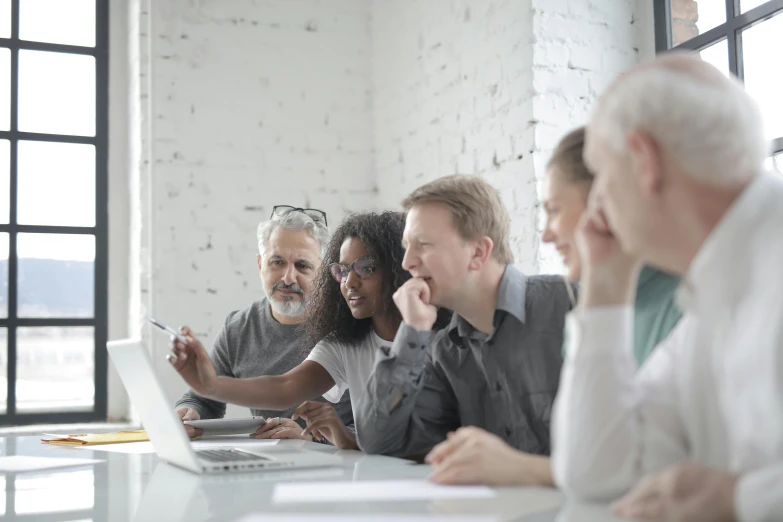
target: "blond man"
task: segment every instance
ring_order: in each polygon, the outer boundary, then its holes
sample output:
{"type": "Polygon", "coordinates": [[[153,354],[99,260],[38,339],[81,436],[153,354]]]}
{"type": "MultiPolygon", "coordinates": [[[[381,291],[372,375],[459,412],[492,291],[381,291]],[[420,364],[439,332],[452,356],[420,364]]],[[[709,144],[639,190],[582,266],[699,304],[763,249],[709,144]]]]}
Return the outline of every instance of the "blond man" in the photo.
{"type": "Polygon", "coordinates": [[[434,480],[441,483],[551,484],[549,420],[559,378],[564,317],[571,306],[563,279],[551,276],[527,277],[511,265],[513,260],[509,244],[509,216],[495,188],[475,176],[449,176],[419,187],[402,202],[408,213],[403,240],[406,251],[402,266],[413,275],[394,295],[404,321],[397,334],[390,358],[379,358],[365,392],[357,400],[363,422],[359,428],[361,448],[367,452],[403,456],[424,454],[439,444],[426,459],[435,466],[434,480]],[[451,325],[437,333],[432,331],[438,306],[455,311],[451,325]]]}

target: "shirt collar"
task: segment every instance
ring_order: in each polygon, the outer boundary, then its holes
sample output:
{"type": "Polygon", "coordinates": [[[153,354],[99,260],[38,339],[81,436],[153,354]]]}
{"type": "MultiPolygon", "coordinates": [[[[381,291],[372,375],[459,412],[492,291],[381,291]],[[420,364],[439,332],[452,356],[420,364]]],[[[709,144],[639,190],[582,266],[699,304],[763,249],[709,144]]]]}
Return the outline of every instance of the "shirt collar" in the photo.
{"type": "Polygon", "coordinates": [[[657,276],[660,272],[653,268],[649,266],[644,266],[641,271],[639,275],[638,282],[638,287],[643,287],[657,276]]]}
{"type": "Polygon", "coordinates": [[[780,202],[768,200],[770,192],[777,197],[778,190],[774,190],[774,184],[780,183],[770,175],[762,174],[757,177],[742,193],[721,219],[704,242],[691,264],[678,292],[677,299],[679,305],[684,309],[692,310],[700,304],[735,302],[737,295],[746,286],[742,275],[747,273],[749,266],[748,257],[752,244],[758,241],[757,231],[766,218],[766,207],[780,202]]]}
{"type": "MultiPolygon", "coordinates": [[[[511,315],[524,324],[526,316],[525,311],[526,289],[526,276],[512,265],[506,265],[499,287],[495,308],[494,325],[496,329],[501,319],[500,311],[511,315]]],[[[461,345],[460,338],[470,338],[476,336],[477,330],[458,314],[454,314],[447,328],[447,332],[451,340],[456,344],[461,345]]]]}

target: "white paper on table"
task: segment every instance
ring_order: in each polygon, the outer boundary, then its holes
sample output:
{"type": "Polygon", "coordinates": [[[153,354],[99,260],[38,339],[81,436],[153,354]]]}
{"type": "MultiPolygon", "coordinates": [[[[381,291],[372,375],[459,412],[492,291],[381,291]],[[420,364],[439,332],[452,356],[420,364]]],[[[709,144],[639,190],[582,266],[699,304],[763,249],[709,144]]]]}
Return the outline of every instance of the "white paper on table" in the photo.
{"type": "Polygon", "coordinates": [[[390,481],[328,482],[277,483],[272,500],[277,503],[318,503],[378,501],[477,498],[491,498],[497,494],[490,488],[483,486],[443,486],[431,483],[425,480],[394,480],[390,481]]]}
{"type": "MultiPolygon", "coordinates": [[[[202,440],[196,440],[191,443],[194,450],[199,450],[216,448],[221,447],[238,447],[259,448],[277,444],[280,440],[264,440],[250,439],[247,437],[219,437],[202,440]]],[[[111,452],[129,454],[154,454],[155,452],[153,445],[149,440],[142,442],[137,442],[110,444],[94,445],[86,445],[72,446],[78,449],[111,452]]]]}
{"type": "Polygon", "coordinates": [[[255,513],[241,518],[235,522],[263,522],[267,521],[284,522],[312,522],[316,520],[320,522],[366,522],[370,519],[374,522],[501,522],[502,518],[485,515],[476,517],[475,515],[467,516],[419,515],[414,513],[403,515],[385,515],[377,513],[365,514],[342,513],[338,515],[328,515],[319,513],[315,518],[312,513],[255,513]]]}
{"type": "Polygon", "coordinates": [[[21,472],[42,470],[66,467],[82,466],[102,462],[102,460],[92,459],[45,457],[15,455],[13,456],[0,456],[0,472],[21,472]]]}
{"type": "Polygon", "coordinates": [[[73,447],[84,450],[102,451],[129,454],[154,454],[155,452],[152,442],[146,441],[141,442],[120,443],[112,444],[88,445],[83,445],[73,446],[73,447]]]}

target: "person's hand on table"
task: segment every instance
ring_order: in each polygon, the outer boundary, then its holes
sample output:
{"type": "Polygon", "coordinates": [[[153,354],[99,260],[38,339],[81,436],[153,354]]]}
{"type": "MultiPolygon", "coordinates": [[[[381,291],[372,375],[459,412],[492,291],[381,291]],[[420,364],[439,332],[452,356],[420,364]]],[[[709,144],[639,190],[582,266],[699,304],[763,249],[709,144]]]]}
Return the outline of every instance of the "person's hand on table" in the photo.
{"type": "Polygon", "coordinates": [[[736,520],[734,501],[734,494],[738,476],[706,468],[694,463],[681,463],[644,479],[630,492],[614,504],[613,510],[616,515],[637,520],[677,522],[732,522],[736,520]]]}
{"type": "Polygon", "coordinates": [[[297,423],[291,419],[287,418],[276,417],[267,419],[266,423],[258,428],[255,433],[251,434],[251,438],[260,439],[299,439],[309,441],[315,440],[311,435],[302,435],[302,427],[297,423]]]}
{"type": "Polygon", "coordinates": [[[292,417],[294,420],[301,418],[307,422],[307,426],[302,434],[310,434],[318,440],[325,439],[332,443],[335,447],[342,449],[359,449],[355,436],[345,425],[331,404],[313,401],[306,401],[296,409],[292,417]]]}
{"type": "Polygon", "coordinates": [[[510,446],[499,437],[482,429],[473,426],[460,428],[455,432],[450,433],[447,440],[434,447],[424,460],[433,466],[433,473],[429,480],[441,484],[481,484],[495,486],[552,486],[551,466],[548,458],[524,453],[510,446]]]}

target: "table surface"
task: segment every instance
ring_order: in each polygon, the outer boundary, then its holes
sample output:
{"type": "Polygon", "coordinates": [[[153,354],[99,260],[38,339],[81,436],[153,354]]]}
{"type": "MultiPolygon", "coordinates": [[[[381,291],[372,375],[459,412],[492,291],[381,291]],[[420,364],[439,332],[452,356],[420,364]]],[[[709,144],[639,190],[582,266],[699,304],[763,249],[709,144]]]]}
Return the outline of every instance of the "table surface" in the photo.
{"type": "Polygon", "coordinates": [[[198,475],[177,468],[162,461],[154,454],[127,454],[48,445],[40,442],[40,436],[11,436],[0,439],[0,454],[15,455],[101,459],[93,465],[53,470],[0,475],[6,494],[0,498],[0,518],[7,521],[56,520],[111,522],[138,521],[231,521],[252,513],[264,514],[270,520],[280,520],[280,513],[361,514],[363,520],[372,520],[380,514],[423,514],[466,517],[493,516],[504,521],[537,522],[571,522],[614,521],[606,507],[564,503],[563,496],[557,490],[540,488],[499,488],[495,498],[419,501],[276,504],[271,500],[275,485],[280,482],[308,481],[362,481],[427,478],[431,467],[394,458],[370,455],[302,441],[281,441],[282,446],[310,451],[322,451],[342,456],[341,467],[308,470],[266,471],[220,475],[198,475]]]}

